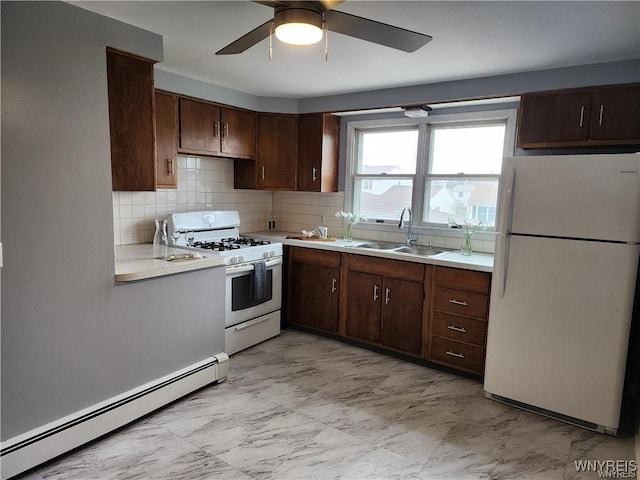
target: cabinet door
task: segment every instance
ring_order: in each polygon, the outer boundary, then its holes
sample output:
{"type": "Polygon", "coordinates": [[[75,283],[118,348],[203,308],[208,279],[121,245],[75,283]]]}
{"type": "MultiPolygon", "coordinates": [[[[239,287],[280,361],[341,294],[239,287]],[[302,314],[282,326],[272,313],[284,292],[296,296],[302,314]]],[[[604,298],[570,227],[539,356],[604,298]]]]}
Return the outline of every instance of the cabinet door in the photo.
{"type": "Polygon", "coordinates": [[[384,280],[382,296],[383,305],[382,310],[381,341],[383,345],[417,355],[421,355],[422,345],[422,321],[424,284],[415,282],[410,282],[387,277],[384,280]]]}
{"type": "Polygon", "coordinates": [[[337,192],[339,136],[339,118],[331,114],[301,115],[298,120],[298,157],[297,190],[302,191],[327,192],[337,192]]]}
{"type": "Polygon", "coordinates": [[[220,107],[214,105],[185,98],[180,98],[180,148],[190,153],[216,154],[220,154],[220,137],[221,133],[220,114],[220,107]]]}
{"type": "Polygon", "coordinates": [[[107,54],[107,71],[112,177],[112,190],[117,191],[155,191],[156,173],[156,162],[154,112],[153,62],[108,49],[107,54]]]}
{"type": "Polygon", "coordinates": [[[593,97],[590,130],[590,139],[595,140],[640,140],[640,86],[615,87],[595,90],[593,97]]]}
{"type": "Polygon", "coordinates": [[[295,190],[296,182],[297,136],[297,117],[290,115],[266,114],[258,114],[258,120],[257,163],[258,188],[262,189],[285,190],[295,190]]]}
{"type": "Polygon", "coordinates": [[[255,120],[255,115],[253,112],[227,108],[222,108],[221,116],[222,128],[222,138],[221,151],[235,158],[242,158],[253,159],[255,156],[256,127],[255,120]]]}
{"type": "Polygon", "coordinates": [[[588,139],[592,92],[571,92],[569,93],[559,93],[523,95],[520,103],[518,137],[517,146],[525,148],[535,146],[552,146],[557,143],[584,141],[588,139]]]}
{"type": "Polygon", "coordinates": [[[177,98],[172,95],[156,91],[155,95],[156,107],[156,153],[157,175],[156,186],[163,188],[177,188],[177,98]]]}
{"type": "Polygon", "coordinates": [[[350,270],[347,274],[347,302],[345,323],[347,336],[357,339],[375,343],[379,343],[380,339],[380,325],[382,286],[382,276],[370,274],[350,270]]]}
{"type": "Polygon", "coordinates": [[[293,261],[291,268],[291,287],[289,291],[290,300],[289,317],[290,322],[337,334],[338,328],[339,281],[339,269],[315,265],[293,261]]]}

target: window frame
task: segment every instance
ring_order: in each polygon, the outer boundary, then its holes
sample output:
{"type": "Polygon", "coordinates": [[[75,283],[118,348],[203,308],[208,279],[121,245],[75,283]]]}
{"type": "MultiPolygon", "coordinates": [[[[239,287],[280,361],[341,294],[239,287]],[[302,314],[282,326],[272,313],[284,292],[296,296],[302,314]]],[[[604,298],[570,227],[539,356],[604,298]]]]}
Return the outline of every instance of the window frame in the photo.
{"type": "MultiPolygon", "coordinates": [[[[451,228],[442,224],[423,222],[423,211],[426,206],[425,197],[427,181],[438,177],[449,178],[456,177],[470,180],[495,179],[496,175],[480,174],[446,175],[429,173],[430,161],[429,154],[431,147],[431,127],[436,126],[456,126],[490,124],[505,121],[505,132],[503,149],[504,157],[513,156],[515,149],[515,140],[517,108],[507,108],[503,108],[454,113],[431,114],[427,117],[417,118],[381,116],[364,120],[355,119],[346,121],[346,156],[344,209],[351,212],[354,208],[358,145],[357,136],[361,130],[381,130],[418,127],[418,155],[415,174],[413,178],[412,207],[415,232],[419,234],[431,234],[440,235],[453,234],[451,228]]],[[[382,231],[397,231],[397,220],[386,220],[382,221],[373,219],[376,221],[359,224],[360,229],[382,231]]],[[[495,228],[488,229],[492,236],[495,228]]],[[[496,178],[501,179],[499,173],[496,178]]]]}

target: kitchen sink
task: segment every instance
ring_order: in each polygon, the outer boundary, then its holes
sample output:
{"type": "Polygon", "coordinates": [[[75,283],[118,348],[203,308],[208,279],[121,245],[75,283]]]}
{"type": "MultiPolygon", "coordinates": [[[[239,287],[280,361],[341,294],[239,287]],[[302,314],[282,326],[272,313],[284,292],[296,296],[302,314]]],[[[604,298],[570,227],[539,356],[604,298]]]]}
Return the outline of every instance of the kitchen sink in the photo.
{"type": "Polygon", "coordinates": [[[385,242],[371,242],[359,245],[356,247],[358,248],[391,251],[423,256],[431,256],[443,253],[443,250],[435,248],[431,246],[411,245],[406,245],[397,243],[385,242]]]}
{"type": "Polygon", "coordinates": [[[405,246],[400,248],[395,249],[394,251],[402,253],[407,253],[424,256],[431,256],[436,255],[444,251],[431,247],[427,246],[405,246]]]}
{"type": "Polygon", "coordinates": [[[358,246],[358,248],[374,249],[383,250],[393,250],[398,248],[402,246],[402,244],[393,243],[379,242],[374,242],[370,243],[366,243],[358,246]]]}

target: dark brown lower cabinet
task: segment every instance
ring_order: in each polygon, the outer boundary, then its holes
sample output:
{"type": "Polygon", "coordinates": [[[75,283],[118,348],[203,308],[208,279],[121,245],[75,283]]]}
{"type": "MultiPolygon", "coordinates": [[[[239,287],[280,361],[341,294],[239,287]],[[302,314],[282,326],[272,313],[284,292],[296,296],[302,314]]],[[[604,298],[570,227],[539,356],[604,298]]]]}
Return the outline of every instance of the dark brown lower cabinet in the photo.
{"type": "Polygon", "coordinates": [[[380,342],[381,308],[380,294],[382,283],[382,276],[354,271],[347,272],[347,295],[348,295],[346,312],[345,327],[347,336],[360,340],[376,343],[380,342]]]}
{"type": "Polygon", "coordinates": [[[345,335],[351,338],[416,356],[421,356],[423,341],[423,326],[424,278],[425,266],[420,264],[356,255],[343,254],[343,267],[346,271],[346,291],[343,295],[344,311],[345,335]]]}
{"type": "Polygon", "coordinates": [[[325,252],[311,249],[291,247],[289,251],[288,323],[304,326],[327,332],[338,333],[340,265],[340,254],[336,252],[325,252]]]}
{"type": "Polygon", "coordinates": [[[406,281],[393,278],[385,278],[383,289],[383,299],[381,333],[381,344],[399,350],[417,355],[420,355],[422,348],[423,297],[424,283],[406,281]]]}

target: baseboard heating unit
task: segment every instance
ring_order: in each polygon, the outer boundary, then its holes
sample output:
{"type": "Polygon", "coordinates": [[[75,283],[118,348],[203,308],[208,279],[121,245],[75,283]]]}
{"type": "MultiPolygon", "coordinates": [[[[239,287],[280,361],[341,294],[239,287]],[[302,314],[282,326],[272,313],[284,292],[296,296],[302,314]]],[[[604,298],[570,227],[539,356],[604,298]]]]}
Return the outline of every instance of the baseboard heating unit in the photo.
{"type": "Polygon", "coordinates": [[[226,380],[228,372],[228,354],[220,353],[195,364],[121,394],[112,398],[10,439],[1,444],[0,451],[1,478],[5,480],[43,463],[127,424],[165,405],[209,384],[226,380]]]}

